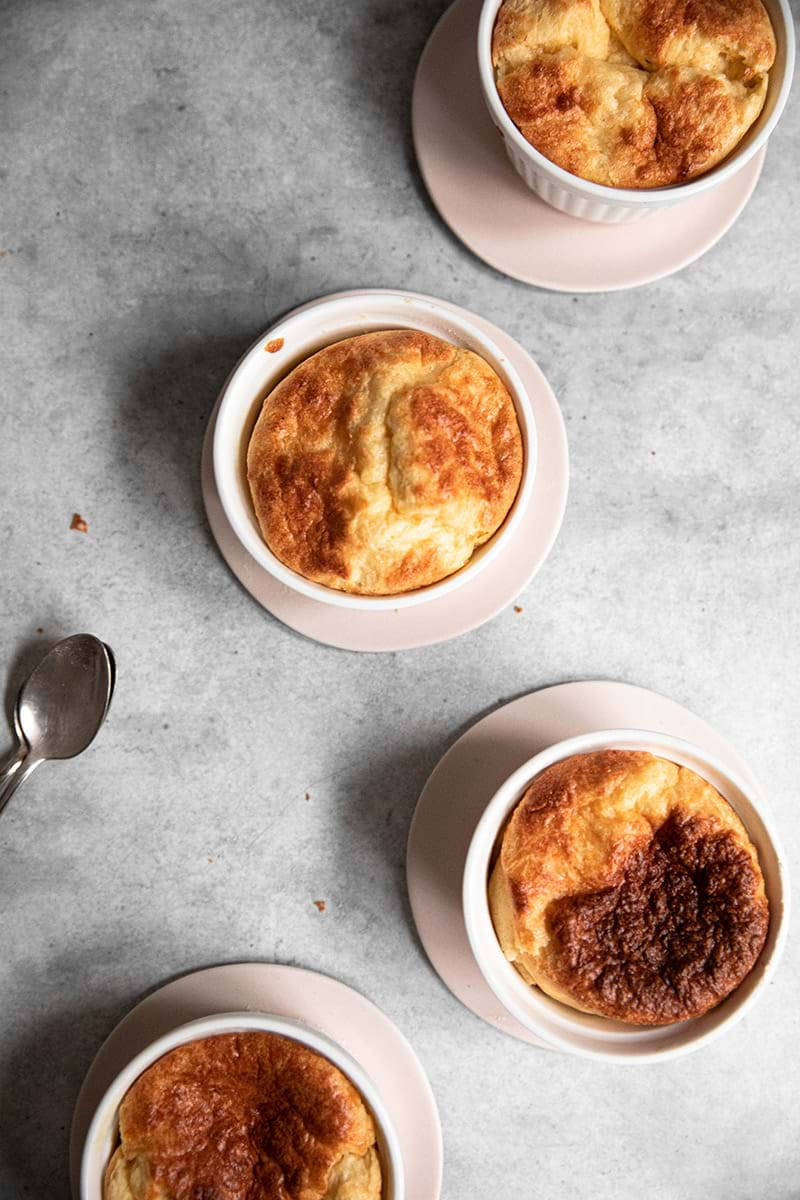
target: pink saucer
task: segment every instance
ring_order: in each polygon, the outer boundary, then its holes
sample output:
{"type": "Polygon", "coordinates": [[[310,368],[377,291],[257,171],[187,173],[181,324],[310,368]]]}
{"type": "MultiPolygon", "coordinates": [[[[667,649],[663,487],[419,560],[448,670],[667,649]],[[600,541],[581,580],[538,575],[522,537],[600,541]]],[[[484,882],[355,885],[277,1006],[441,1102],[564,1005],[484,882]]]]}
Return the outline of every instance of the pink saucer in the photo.
{"type": "Polygon", "coordinates": [[[425,1073],[410,1044],[391,1021],[365,997],[335,979],[307,970],[275,964],[245,963],[208,968],[177,979],[146,997],[117,1025],[99,1051],[86,1076],[77,1101],[71,1129],[70,1161],[73,1198],[79,1200],[78,1178],[85,1137],[96,1107],[110,1084],[127,1063],[154,1040],[178,1026],[201,1017],[229,1011],[259,1011],[294,1019],[320,1031],[346,1049],[372,1079],[393,1121],[400,1144],[406,1178],[406,1194],[414,1200],[438,1200],[441,1188],[443,1154],[441,1131],[436,1103],[425,1073]]]}
{"type": "Polygon", "coordinates": [[[480,972],[470,950],[462,913],[462,878],[467,851],[478,819],[501,784],[525,761],[558,741],[590,731],[618,728],[639,728],[681,737],[716,755],[722,763],[755,785],[752,773],[731,746],[700,718],[672,700],[643,688],[615,682],[587,681],[551,686],[517,699],[480,720],[450,748],[432,773],[419,799],[410,830],[407,851],[407,883],[415,926],[433,967],[450,990],[471,1011],[501,1031],[538,1046],[546,1046],[504,1010],[480,972]]]}
{"type": "Polygon", "coordinates": [[[210,529],[229,567],[255,599],[286,625],[314,640],[343,649],[374,652],[407,649],[441,642],[467,632],[488,621],[516,599],[542,565],[554,543],[563,518],[568,486],[568,460],[566,434],[562,414],[551,388],[534,360],[507,334],[478,315],[438,300],[437,304],[460,313],[488,332],[513,364],[526,387],[535,418],[538,445],[537,464],[530,504],[508,545],[482,573],[452,593],[412,608],[375,612],[354,611],[322,603],[299,594],[278,581],[249,555],[233,532],[220,503],[213,472],[212,445],[218,404],[212,413],[205,438],[202,460],[202,488],[210,529]]]}
{"type": "Polygon", "coordinates": [[[480,87],[477,62],[477,24],[482,0],[455,0],[436,26],[421,57],[415,81],[412,105],[413,138],[420,170],[433,201],[446,224],[479,257],[499,271],[524,282],[557,291],[600,292],[635,287],[672,274],[700,257],[726,233],[745,207],[759,179],[766,151],[762,150],[730,180],[686,202],[653,213],[633,224],[605,225],[578,220],[553,209],[535,195],[515,172],[486,110],[480,87]]]}

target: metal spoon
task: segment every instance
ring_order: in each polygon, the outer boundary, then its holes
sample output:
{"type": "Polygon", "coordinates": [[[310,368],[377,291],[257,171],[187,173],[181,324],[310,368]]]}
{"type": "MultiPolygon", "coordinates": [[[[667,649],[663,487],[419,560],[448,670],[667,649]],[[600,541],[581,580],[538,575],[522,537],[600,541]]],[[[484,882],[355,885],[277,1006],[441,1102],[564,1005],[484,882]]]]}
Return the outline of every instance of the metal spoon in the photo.
{"type": "Polygon", "coordinates": [[[17,701],[14,718],[19,743],[16,753],[0,772],[0,813],[20,784],[45,760],[70,758],[79,754],[89,746],[105,720],[114,690],[115,670],[113,655],[103,642],[91,635],[74,635],[59,642],[45,655],[22,686],[17,701]]]}

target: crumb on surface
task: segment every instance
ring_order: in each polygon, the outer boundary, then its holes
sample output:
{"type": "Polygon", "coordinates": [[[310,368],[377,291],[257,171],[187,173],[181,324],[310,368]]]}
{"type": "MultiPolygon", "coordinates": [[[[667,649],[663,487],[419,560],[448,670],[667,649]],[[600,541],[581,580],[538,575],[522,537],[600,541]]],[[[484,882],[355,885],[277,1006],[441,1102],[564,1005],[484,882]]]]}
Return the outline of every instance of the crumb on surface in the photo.
{"type": "Polygon", "coordinates": [[[70,525],[70,529],[84,533],[88,532],[89,527],[88,524],[81,515],[77,513],[73,513],[70,525]]]}
{"type": "Polygon", "coordinates": [[[265,351],[269,353],[277,353],[284,347],[284,338],[278,338],[270,341],[265,346],[265,351]]]}
{"type": "Polygon", "coordinates": [[[310,792],[306,791],[304,797],[305,801],[309,801],[311,798],[310,792]]]}
{"type": "Polygon", "coordinates": [[[523,612],[523,608],[521,606],[515,605],[513,610],[517,613],[521,613],[523,612]]]}
{"type": "Polygon", "coordinates": [[[313,901],[313,903],[320,913],[324,912],[326,908],[326,901],[317,899],[313,901]]]}

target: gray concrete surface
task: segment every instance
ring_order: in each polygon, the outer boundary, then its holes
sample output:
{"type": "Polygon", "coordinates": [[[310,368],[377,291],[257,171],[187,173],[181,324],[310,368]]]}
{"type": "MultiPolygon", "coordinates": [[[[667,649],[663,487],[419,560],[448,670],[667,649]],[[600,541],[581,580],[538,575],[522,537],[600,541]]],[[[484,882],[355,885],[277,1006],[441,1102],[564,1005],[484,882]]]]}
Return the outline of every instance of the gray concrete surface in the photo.
{"type": "Polygon", "coordinates": [[[798,943],[761,1004],[733,1033],[700,1054],[668,1066],[633,1071],[541,1053],[500,1037],[453,1001],[429,967],[410,925],[402,869],[407,828],[422,781],[457,733],[500,700],[555,681],[603,675],[661,689],[711,720],[744,751],[769,790],[793,868],[798,867],[798,627],[797,178],[800,107],[795,98],[771,146],[759,190],[733,231],[701,261],[670,280],[625,294],[576,298],[535,291],[493,273],[456,242],[431,211],[413,164],[408,111],[414,67],[442,0],[236,0],[224,5],[201,0],[20,0],[2,5],[2,126],[0,656],[9,691],[46,644],[69,631],[93,630],[118,652],[119,688],[107,729],[83,759],[42,769],[0,821],[2,1155],[0,1197],[50,1200],[67,1195],[66,1133],[77,1088],[97,1046],[120,1016],[159,981],[201,965],[250,958],[304,964],[338,976],[373,998],[413,1040],[439,1097],[446,1149],[445,1200],[528,1197],[586,1200],[786,1200],[800,1195],[798,943]],[[423,651],[363,658],[303,641],[260,610],[225,569],[204,522],[197,467],[206,417],[233,360],[278,313],[319,294],[362,284],[416,288],[471,307],[504,325],[536,356],[556,389],[568,423],[574,480],[565,524],[554,553],[520,603],[471,636],[423,651]],[[87,519],[88,534],[69,531],[73,511],[87,519]]]}

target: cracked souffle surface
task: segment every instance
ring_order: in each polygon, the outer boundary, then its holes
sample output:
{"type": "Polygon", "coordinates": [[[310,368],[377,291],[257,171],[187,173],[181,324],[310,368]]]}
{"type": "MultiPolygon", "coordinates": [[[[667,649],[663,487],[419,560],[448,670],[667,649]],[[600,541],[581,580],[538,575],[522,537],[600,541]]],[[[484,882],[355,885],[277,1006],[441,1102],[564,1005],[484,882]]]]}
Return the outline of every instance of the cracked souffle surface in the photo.
{"type": "Polygon", "coordinates": [[[636,189],[668,186],[687,181],[711,169],[732,151],[762,111],[776,49],[772,25],[761,0],[504,0],[494,28],[492,52],[498,91],[505,109],[526,140],[557,165],[589,181],[610,186],[636,189]]]}
{"type": "Polygon", "coordinates": [[[382,1186],[374,1123],[357,1090],[332,1063],[296,1041],[269,1033],[248,1032],[210,1037],[174,1049],[146,1070],[127,1092],[120,1109],[120,1144],[106,1170],[103,1200],[381,1200],[382,1186]]]}
{"type": "Polygon", "coordinates": [[[514,404],[501,378],[478,354],[416,330],[386,330],[349,338],[323,349],[296,367],[265,399],[248,447],[247,473],[253,503],[264,541],[284,564],[314,582],[348,592],[377,595],[401,593],[435,583],[465,566],[475,550],[498,530],[511,507],[522,477],[523,447],[514,404]]]}
{"type": "Polygon", "coordinates": [[[567,758],[536,776],[508,821],[489,883],[489,900],[495,929],[506,957],[527,981],[572,1007],[633,1024],[664,1025],[701,1015],[727,997],[751,971],[765,943],[769,921],[768,905],[756,852],[734,810],[713,787],[691,770],[643,752],[609,750],[567,758]]]}

